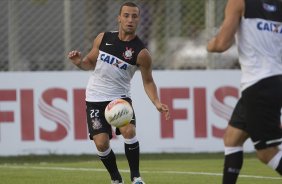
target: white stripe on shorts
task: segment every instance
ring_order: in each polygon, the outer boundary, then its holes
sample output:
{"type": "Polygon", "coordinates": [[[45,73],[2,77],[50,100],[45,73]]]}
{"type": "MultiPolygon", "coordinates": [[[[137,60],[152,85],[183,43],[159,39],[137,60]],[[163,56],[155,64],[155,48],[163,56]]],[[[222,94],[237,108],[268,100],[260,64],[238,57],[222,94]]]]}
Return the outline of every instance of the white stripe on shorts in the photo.
{"type": "Polygon", "coordinates": [[[282,138],[278,139],[271,140],[266,142],[266,144],[270,144],[280,142],[282,142],[282,138]]]}

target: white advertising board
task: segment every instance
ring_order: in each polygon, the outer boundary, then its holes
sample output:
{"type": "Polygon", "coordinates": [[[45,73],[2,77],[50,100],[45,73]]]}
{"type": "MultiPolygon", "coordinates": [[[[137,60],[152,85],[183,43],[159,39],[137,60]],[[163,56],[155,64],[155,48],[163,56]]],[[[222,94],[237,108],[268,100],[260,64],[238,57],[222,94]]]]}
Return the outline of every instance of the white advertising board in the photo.
{"type": "MultiPolygon", "coordinates": [[[[0,155],[52,154],[89,154],[97,152],[95,146],[89,139],[86,125],[84,92],[90,73],[73,71],[71,72],[14,72],[0,73],[0,155]]],[[[154,77],[162,103],[169,104],[171,115],[170,120],[166,121],[152,104],[144,91],[140,74],[138,71],[132,80],[132,96],[137,122],[137,134],[141,147],[141,152],[146,153],[177,152],[223,152],[223,144],[222,137],[233,108],[240,95],[239,87],[240,71],[234,70],[192,71],[154,71],[154,77]]],[[[112,139],[111,146],[116,153],[123,153],[123,137],[117,136],[112,139]]],[[[245,150],[250,152],[254,149],[249,140],[245,145],[245,150]]]]}

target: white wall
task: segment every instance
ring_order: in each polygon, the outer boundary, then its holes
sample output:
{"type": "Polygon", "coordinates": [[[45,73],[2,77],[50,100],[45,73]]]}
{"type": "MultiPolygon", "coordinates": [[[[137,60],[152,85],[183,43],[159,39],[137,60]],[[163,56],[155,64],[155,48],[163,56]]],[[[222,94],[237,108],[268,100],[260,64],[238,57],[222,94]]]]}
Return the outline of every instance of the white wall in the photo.
{"type": "MultiPolygon", "coordinates": [[[[97,152],[94,145],[88,138],[85,117],[84,92],[90,72],[8,72],[0,74],[0,155],[48,154],[72,154],[93,153],[97,152]]],[[[171,107],[171,118],[168,122],[161,117],[144,92],[140,74],[138,71],[132,81],[132,94],[133,104],[137,118],[137,135],[141,145],[141,152],[151,153],[168,152],[214,152],[223,151],[222,135],[237,99],[240,94],[239,89],[240,71],[231,70],[217,71],[154,71],[154,78],[159,90],[160,98],[171,107]]],[[[115,137],[110,144],[116,153],[124,152],[122,137],[115,137]]],[[[253,151],[252,144],[248,141],[244,148],[248,151],[253,151]]]]}

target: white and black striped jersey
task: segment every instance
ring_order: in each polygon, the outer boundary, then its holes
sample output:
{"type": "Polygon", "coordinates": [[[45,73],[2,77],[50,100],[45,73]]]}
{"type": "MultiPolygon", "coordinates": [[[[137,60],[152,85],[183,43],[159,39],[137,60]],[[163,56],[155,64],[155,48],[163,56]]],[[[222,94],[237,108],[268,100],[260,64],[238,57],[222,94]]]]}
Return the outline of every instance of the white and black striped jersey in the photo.
{"type": "Polygon", "coordinates": [[[236,36],[236,40],[238,48],[239,58],[240,63],[242,72],[241,85],[241,91],[252,85],[258,81],[264,78],[276,75],[282,74],[282,0],[245,0],[245,11],[244,15],[241,19],[241,24],[237,32],[236,36]]]}
{"type": "Polygon", "coordinates": [[[86,90],[86,101],[93,102],[110,101],[114,99],[126,97],[130,97],[131,80],[135,72],[138,68],[137,63],[137,57],[140,51],[145,48],[143,42],[136,36],[133,40],[129,41],[121,41],[118,36],[118,32],[105,32],[100,45],[99,50],[99,57],[98,55],[96,66],[89,79],[88,84],[86,90]]]}

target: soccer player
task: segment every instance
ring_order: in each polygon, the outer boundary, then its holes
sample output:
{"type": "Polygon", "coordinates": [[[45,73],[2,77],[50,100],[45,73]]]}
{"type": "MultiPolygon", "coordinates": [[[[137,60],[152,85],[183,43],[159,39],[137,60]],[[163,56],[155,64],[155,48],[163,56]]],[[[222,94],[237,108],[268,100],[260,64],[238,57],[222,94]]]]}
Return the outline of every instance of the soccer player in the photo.
{"type": "MultiPolygon", "coordinates": [[[[118,98],[122,98],[132,103],[130,96],[130,82],[137,68],[141,71],[144,89],[148,96],[159,112],[163,113],[168,120],[169,114],[168,106],[160,102],[157,92],[156,86],[152,76],[152,60],[149,52],[136,34],[136,30],[140,19],[140,9],[135,3],[127,2],[120,7],[118,18],[119,30],[114,32],[104,32],[99,34],[94,41],[92,50],[83,58],[81,53],[76,50],[69,52],[68,57],[78,67],[83,70],[93,70],[86,89],[86,107],[88,127],[90,137],[94,142],[98,151],[98,155],[109,173],[113,184],[120,184],[124,183],[117,167],[115,154],[110,146],[110,140],[112,137],[112,131],[111,127],[106,121],[104,115],[104,110],[108,103],[113,100],[118,98]]],[[[121,134],[124,138],[125,153],[128,161],[131,174],[131,180],[133,184],[145,184],[140,175],[139,168],[139,143],[136,136],[135,121],[135,115],[130,124],[115,130],[117,134],[121,134]]]]}
{"type": "Polygon", "coordinates": [[[240,66],[242,71],[241,84],[241,96],[237,103],[232,115],[224,136],[225,154],[225,158],[222,184],[235,184],[243,164],[243,145],[247,138],[251,138],[259,160],[282,175],[282,151],[278,147],[282,141],[282,132],[280,119],[282,102],[282,0],[228,0],[225,10],[225,17],[218,34],[207,43],[207,50],[210,52],[223,52],[232,46],[235,37],[238,49],[240,66]]]}

